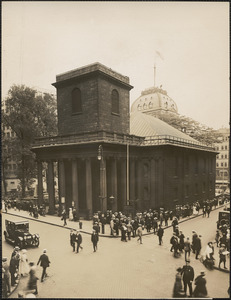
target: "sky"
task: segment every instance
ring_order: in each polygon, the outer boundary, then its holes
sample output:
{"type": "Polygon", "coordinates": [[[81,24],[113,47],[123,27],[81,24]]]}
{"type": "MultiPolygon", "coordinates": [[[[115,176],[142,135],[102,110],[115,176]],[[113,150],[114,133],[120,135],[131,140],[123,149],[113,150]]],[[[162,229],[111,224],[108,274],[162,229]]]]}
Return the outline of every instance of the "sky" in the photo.
{"type": "Polygon", "coordinates": [[[95,2],[65,1],[11,1],[2,1],[2,97],[6,97],[8,89],[14,84],[24,84],[28,86],[44,89],[55,93],[55,89],[51,84],[56,81],[56,75],[93,63],[99,62],[117,72],[130,78],[130,84],[134,87],[130,93],[130,104],[138,98],[144,89],[154,86],[154,64],[156,64],[156,85],[161,86],[177,104],[179,113],[215,129],[223,127],[229,127],[230,96],[229,83],[230,74],[229,47],[229,2],[153,2],[131,1],[123,2],[99,1],[95,2]],[[162,56],[157,55],[158,51],[162,56]]]}

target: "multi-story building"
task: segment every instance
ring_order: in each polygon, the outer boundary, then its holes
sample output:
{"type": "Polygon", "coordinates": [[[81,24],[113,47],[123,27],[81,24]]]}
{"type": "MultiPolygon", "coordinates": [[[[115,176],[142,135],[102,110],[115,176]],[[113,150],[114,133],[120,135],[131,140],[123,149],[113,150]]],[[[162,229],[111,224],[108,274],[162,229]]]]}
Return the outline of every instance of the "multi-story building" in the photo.
{"type": "Polygon", "coordinates": [[[217,154],[216,161],[216,185],[217,189],[223,189],[223,190],[228,186],[229,186],[230,181],[229,172],[229,139],[230,133],[228,128],[222,128],[217,130],[217,131],[220,135],[219,140],[220,138],[220,143],[216,143],[215,146],[216,151],[220,153],[217,154]]]}

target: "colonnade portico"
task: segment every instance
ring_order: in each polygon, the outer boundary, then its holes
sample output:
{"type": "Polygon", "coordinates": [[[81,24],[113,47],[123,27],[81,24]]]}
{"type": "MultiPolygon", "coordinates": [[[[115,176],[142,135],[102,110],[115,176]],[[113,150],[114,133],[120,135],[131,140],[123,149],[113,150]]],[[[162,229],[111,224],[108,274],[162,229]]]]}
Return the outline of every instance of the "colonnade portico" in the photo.
{"type": "MultiPolygon", "coordinates": [[[[125,156],[116,157],[111,154],[109,154],[100,161],[95,157],[80,157],[48,159],[38,160],[38,203],[42,204],[44,200],[43,197],[42,172],[42,162],[48,162],[48,168],[47,189],[49,201],[49,211],[52,215],[57,209],[57,203],[59,206],[58,214],[64,208],[68,211],[70,207],[75,207],[78,214],[88,216],[90,219],[94,212],[99,210],[104,212],[108,209],[115,211],[123,211],[124,207],[130,205],[131,207],[135,206],[138,210],[142,209],[143,189],[144,189],[143,182],[143,163],[136,156],[130,157],[129,164],[129,199],[127,199],[127,165],[125,156]],[[54,171],[54,161],[58,166],[58,199],[55,200],[54,171]]],[[[154,184],[156,175],[155,164],[151,173],[151,180],[154,184]]],[[[150,196],[149,203],[154,207],[153,199],[150,196]]],[[[151,184],[151,189],[155,189],[155,185],[151,184]]],[[[151,190],[148,192],[151,194],[151,190]]]]}

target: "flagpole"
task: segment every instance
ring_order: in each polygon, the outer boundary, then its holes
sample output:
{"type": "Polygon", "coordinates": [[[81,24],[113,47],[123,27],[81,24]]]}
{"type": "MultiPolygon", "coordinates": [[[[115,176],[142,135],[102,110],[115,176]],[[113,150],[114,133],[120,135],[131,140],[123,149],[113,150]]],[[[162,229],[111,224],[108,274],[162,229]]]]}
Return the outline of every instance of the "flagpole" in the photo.
{"type": "Polygon", "coordinates": [[[156,64],[154,62],[154,87],[156,87],[156,64]]]}

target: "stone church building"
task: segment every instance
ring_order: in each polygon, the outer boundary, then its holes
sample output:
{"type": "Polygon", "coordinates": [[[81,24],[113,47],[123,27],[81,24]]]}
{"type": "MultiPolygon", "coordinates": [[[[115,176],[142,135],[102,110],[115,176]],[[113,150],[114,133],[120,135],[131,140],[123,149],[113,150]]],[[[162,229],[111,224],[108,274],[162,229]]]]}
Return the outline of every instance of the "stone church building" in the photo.
{"type": "MultiPolygon", "coordinates": [[[[216,153],[213,148],[203,145],[195,140],[152,115],[142,113],[146,99],[136,101],[137,107],[130,112],[130,98],[129,93],[132,88],[128,78],[99,63],[95,63],[56,76],[56,82],[52,84],[57,88],[58,136],[38,138],[31,151],[35,152],[38,165],[38,201],[40,205],[43,201],[42,162],[48,162],[48,181],[49,211],[54,214],[56,206],[69,208],[75,206],[80,215],[91,217],[94,212],[100,210],[105,212],[108,208],[114,211],[144,210],[151,208],[173,208],[177,204],[191,203],[198,200],[211,199],[215,196],[215,171],[216,153]],[[59,199],[55,201],[54,172],[54,164],[58,164],[58,189],[59,199]]],[[[146,108],[159,110],[167,108],[160,90],[151,89],[151,97],[146,104],[146,108]]],[[[177,110],[176,104],[170,99],[169,104],[173,112],[177,110]]]]}

